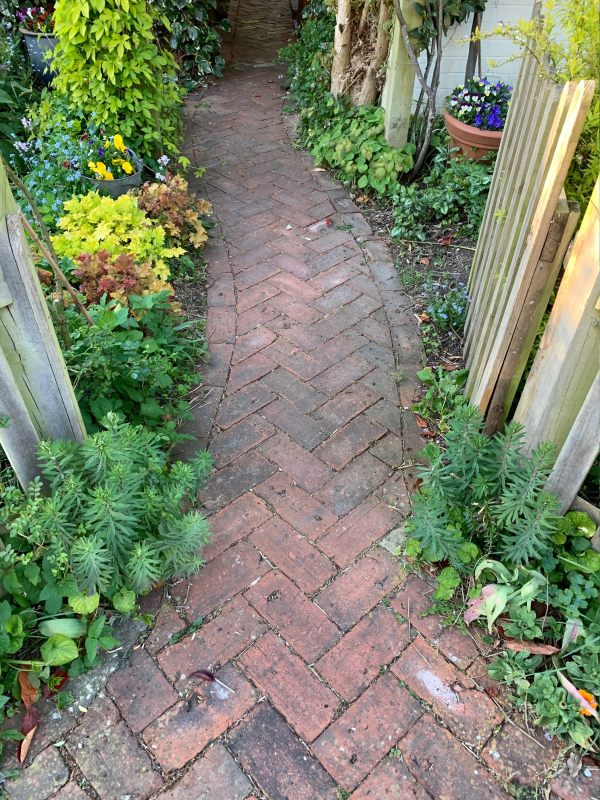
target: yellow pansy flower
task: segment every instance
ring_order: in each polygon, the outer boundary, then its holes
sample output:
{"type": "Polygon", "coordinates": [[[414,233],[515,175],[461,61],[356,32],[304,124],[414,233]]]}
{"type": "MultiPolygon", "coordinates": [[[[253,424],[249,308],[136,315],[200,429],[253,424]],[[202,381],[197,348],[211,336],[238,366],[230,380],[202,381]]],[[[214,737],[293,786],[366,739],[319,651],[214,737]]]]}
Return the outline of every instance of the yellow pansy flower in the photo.
{"type": "Polygon", "coordinates": [[[124,160],[121,166],[125,173],[128,175],[132,174],[134,172],[134,168],[133,167],[129,161],[124,160]]]}
{"type": "Polygon", "coordinates": [[[125,154],[126,148],[122,137],[120,134],[116,134],[113,138],[113,143],[115,148],[121,152],[125,154]]]}

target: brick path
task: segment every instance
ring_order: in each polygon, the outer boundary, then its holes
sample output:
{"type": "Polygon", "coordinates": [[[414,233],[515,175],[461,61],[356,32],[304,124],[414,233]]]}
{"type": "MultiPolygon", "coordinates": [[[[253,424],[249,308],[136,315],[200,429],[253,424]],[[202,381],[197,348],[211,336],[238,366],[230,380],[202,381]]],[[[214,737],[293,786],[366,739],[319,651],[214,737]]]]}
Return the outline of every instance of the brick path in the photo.
{"type": "MultiPolygon", "coordinates": [[[[497,800],[508,797],[506,781],[523,788],[538,784],[557,752],[540,734],[532,738],[504,720],[503,697],[487,678],[479,640],[443,626],[438,615],[425,616],[432,589],[426,578],[406,574],[390,552],[408,508],[407,463],[421,444],[409,407],[420,356],[418,330],[387,253],[345,191],[293,149],[280,116],[282,98],[276,69],[234,72],[188,108],[188,149],[195,163],[207,165],[204,190],[213,202],[223,235],[209,246],[209,328],[212,358],[189,429],[212,448],[217,469],[203,497],[215,530],[203,570],[189,582],[177,583],[169,598],[149,597],[146,608],[157,611],[157,624],[142,646],[133,650],[84,714],[47,714],[32,746],[33,763],[7,789],[12,800],[145,800],[341,800],[497,800]],[[198,669],[214,669],[221,683],[206,684],[189,676],[198,669]],[[169,644],[173,636],[201,615],[203,627],[169,644]],[[310,227],[327,217],[335,224],[315,234],[310,227]],[[399,370],[407,376],[397,387],[392,375],[399,370]]],[[[582,800],[600,795],[598,773],[591,779],[555,778],[551,798],[582,800]]]]}

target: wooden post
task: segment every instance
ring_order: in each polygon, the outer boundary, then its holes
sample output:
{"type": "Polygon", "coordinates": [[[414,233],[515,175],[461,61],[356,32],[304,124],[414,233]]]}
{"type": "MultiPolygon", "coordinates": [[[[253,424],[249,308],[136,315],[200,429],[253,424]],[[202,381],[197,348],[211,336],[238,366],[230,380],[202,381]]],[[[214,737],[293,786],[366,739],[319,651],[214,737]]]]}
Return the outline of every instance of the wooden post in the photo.
{"type": "Polygon", "coordinates": [[[351,29],[351,23],[352,13],[351,0],[338,0],[337,7],[334,41],[334,52],[331,73],[331,94],[335,97],[343,93],[344,78],[350,65],[351,29]]]}
{"type": "Polygon", "coordinates": [[[72,439],[83,441],[86,435],[82,419],[22,226],[3,166],[0,161],[0,418],[8,418],[7,427],[0,427],[0,443],[24,488],[37,473],[35,451],[40,439],[72,439]]]}
{"type": "MultiPolygon", "coordinates": [[[[385,134],[386,140],[392,147],[400,147],[406,144],[407,140],[413,99],[415,79],[415,69],[409,57],[401,32],[398,18],[394,14],[394,28],[386,78],[385,97],[385,134]]],[[[410,29],[419,25],[421,18],[415,9],[413,0],[402,0],[401,5],[403,15],[410,29]]]]}

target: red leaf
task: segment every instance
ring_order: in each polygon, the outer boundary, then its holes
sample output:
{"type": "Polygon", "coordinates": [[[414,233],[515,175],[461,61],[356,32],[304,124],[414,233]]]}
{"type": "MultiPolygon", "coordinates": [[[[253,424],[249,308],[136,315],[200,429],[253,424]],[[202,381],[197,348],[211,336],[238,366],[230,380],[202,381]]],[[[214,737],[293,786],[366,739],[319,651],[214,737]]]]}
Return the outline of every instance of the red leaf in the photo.
{"type": "Polygon", "coordinates": [[[69,677],[67,672],[62,669],[56,669],[53,674],[53,685],[51,689],[48,685],[44,685],[43,694],[44,698],[48,699],[49,698],[60,691],[67,682],[69,677]]]}
{"type": "Polygon", "coordinates": [[[448,246],[451,244],[452,240],[452,235],[448,235],[438,238],[438,243],[443,246],[448,246]]]}
{"type": "Polygon", "coordinates": [[[215,681],[215,677],[213,673],[207,670],[201,669],[190,674],[189,678],[200,678],[208,682],[212,682],[215,681]]]}
{"type": "Polygon", "coordinates": [[[420,263],[427,266],[430,264],[430,259],[427,257],[423,257],[420,259],[420,263]]]}
{"type": "Polygon", "coordinates": [[[418,427],[422,428],[428,428],[428,422],[423,418],[417,414],[415,414],[416,424],[417,422],[418,427]]]}
{"type": "Polygon", "coordinates": [[[506,647],[506,648],[516,652],[528,652],[535,655],[552,655],[559,652],[559,648],[548,644],[540,644],[529,641],[522,641],[510,639],[505,639],[503,643],[506,647]]]}
{"type": "Polygon", "coordinates": [[[28,711],[36,700],[38,692],[38,689],[32,686],[29,680],[29,673],[26,671],[19,671],[18,676],[21,692],[21,700],[28,711]]]}
{"type": "Polygon", "coordinates": [[[40,721],[40,714],[34,706],[28,707],[20,728],[20,732],[24,735],[24,739],[20,741],[17,751],[17,758],[20,764],[24,763],[31,745],[32,740],[40,721]]]}
{"type": "Polygon", "coordinates": [[[423,479],[421,478],[417,478],[414,482],[413,486],[413,490],[419,490],[423,483],[423,479]]]}

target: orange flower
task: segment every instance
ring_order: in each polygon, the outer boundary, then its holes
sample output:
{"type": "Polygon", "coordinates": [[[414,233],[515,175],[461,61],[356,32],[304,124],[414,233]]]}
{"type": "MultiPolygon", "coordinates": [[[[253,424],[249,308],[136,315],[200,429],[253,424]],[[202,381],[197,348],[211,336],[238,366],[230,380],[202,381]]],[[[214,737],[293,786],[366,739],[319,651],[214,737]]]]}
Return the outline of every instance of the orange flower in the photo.
{"type": "MultiPolygon", "coordinates": [[[[584,698],[595,711],[598,707],[598,703],[595,699],[594,695],[586,691],[587,690],[577,689],[578,693],[584,698]]],[[[585,716],[592,716],[592,713],[585,708],[581,706],[580,713],[585,716]]]]}

